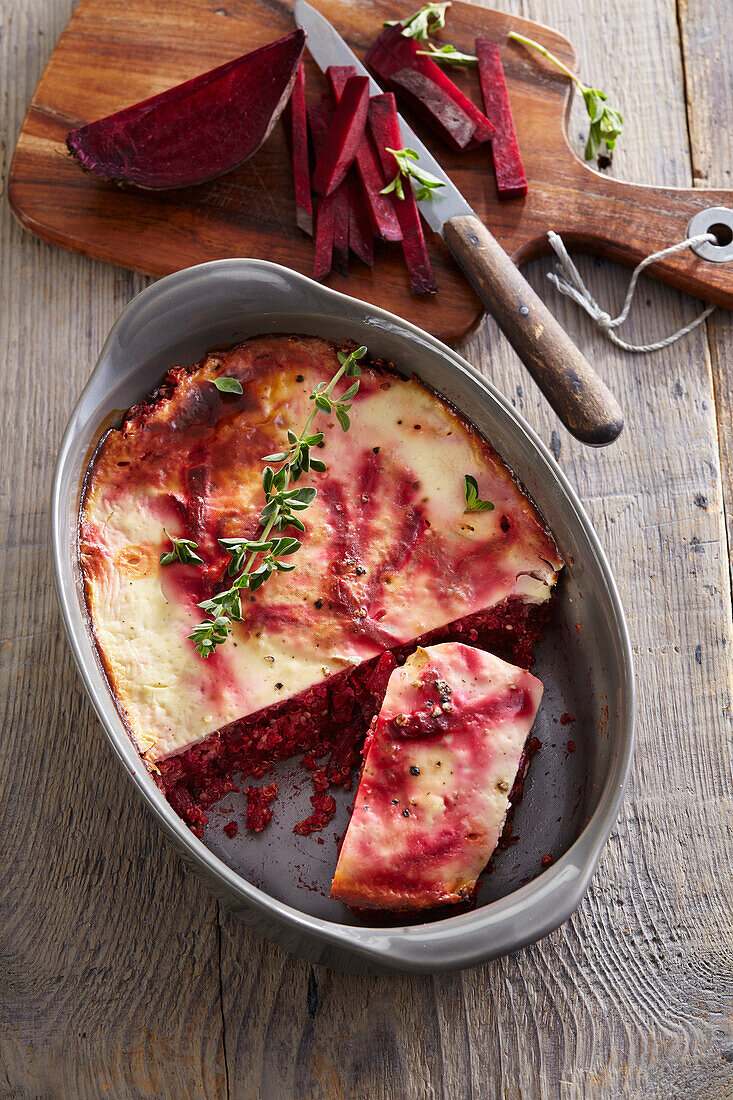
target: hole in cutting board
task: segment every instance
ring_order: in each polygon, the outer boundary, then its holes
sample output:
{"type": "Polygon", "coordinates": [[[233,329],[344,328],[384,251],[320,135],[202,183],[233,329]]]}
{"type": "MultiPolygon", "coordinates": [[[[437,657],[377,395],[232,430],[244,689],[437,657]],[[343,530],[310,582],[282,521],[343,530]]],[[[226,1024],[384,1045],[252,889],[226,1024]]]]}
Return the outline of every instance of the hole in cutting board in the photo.
{"type": "Polygon", "coordinates": [[[731,226],[717,222],[709,227],[708,232],[717,238],[714,247],[727,247],[733,240],[733,230],[731,226]]]}

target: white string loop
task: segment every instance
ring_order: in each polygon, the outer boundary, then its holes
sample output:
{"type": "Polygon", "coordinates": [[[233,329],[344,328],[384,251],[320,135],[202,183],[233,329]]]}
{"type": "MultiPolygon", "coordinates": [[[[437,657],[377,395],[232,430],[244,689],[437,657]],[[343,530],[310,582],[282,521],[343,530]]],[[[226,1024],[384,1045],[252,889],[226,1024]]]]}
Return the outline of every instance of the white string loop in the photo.
{"type": "Polygon", "coordinates": [[[716,307],[712,305],[707,306],[697,318],[668,337],[651,344],[635,345],[625,341],[613,331],[627,320],[639,277],[649,264],[699,243],[718,240],[710,233],[702,233],[648,256],[637,265],[633,272],[621,313],[614,319],[601,308],[586,286],[576,266],[570,257],[561,238],[557,233],[550,231],[548,235],[549,242],[559,261],[554,272],[548,273],[548,279],[556,286],[560,293],[571,298],[588,314],[608,339],[621,348],[629,352],[642,353],[659,350],[672,344],[695,329],[707,319],[716,307]]]}

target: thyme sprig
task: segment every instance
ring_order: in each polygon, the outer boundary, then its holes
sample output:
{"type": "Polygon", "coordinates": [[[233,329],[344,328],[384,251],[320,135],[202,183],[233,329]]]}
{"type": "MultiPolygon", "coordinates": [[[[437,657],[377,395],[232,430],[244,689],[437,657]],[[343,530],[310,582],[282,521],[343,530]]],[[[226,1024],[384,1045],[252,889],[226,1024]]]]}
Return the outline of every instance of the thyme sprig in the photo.
{"type": "Polygon", "coordinates": [[[477,56],[465,53],[459,50],[451,44],[445,44],[440,47],[435,46],[432,42],[427,42],[427,49],[417,51],[418,54],[423,54],[429,56],[437,63],[465,66],[471,66],[479,64],[477,56]]]}
{"type": "Polygon", "coordinates": [[[419,40],[427,40],[430,33],[445,27],[445,17],[446,9],[451,5],[449,1],[440,3],[429,3],[415,12],[406,20],[387,21],[382,25],[386,27],[402,26],[401,36],[410,37],[419,40]]]}
{"type": "Polygon", "coordinates": [[[607,94],[600,89],[589,87],[557,57],[537,42],[516,32],[510,32],[508,38],[536,50],[550,61],[575,83],[583,98],[590,122],[590,127],[584,153],[585,158],[588,162],[598,156],[604,143],[609,158],[611,158],[617,140],[623,129],[623,116],[618,110],[607,106],[607,94]]]}
{"type": "Polygon", "coordinates": [[[380,193],[388,194],[394,191],[400,200],[404,200],[403,177],[414,179],[420,185],[415,191],[415,199],[419,201],[433,197],[432,192],[438,188],[445,186],[445,183],[416,164],[419,159],[419,153],[409,148],[397,150],[386,147],[386,151],[393,154],[398,164],[398,171],[395,176],[380,193]]]}
{"type": "Polygon", "coordinates": [[[168,538],[172,545],[172,550],[161,554],[160,559],[160,565],[166,565],[174,563],[204,565],[203,561],[195,551],[199,548],[194,541],[172,536],[164,529],[164,534],[168,538]]]}
{"type": "Polygon", "coordinates": [[[275,574],[293,570],[296,564],[282,560],[296,553],[302,547],[299,538],[274,534],[290,527],[304,533],[305,526],[297,514],[310,506],[318,493],[314,486],[290,487],[309,471],[325,472],[325,462],[311,456],[311,449],[323,441],[323,433],[310,431],[318,413],[335,414],[343,431],[348,431],[350,424],[349,412],[359,387],[360,361],[368,351],[364,345],[349,353],[337,352],[340,368],[328,383],[318,383],[309,397],[314,406],[300,434],[287,430],[287,449],[266,456],[262,480],[265,503],[260,514],[261,529],[255,539],[236,538],[220,539],[220,544],[230,557],[227,573],[233,579],[231,587],[198,604],[209,616],[195,627],[189,636],[200,656],[206,658],[230,636],[231,624],[242,620],[241,592],[245,590],[255,592],[275,574]],[[358,379],[337,397],[332,393],[342,376],[358,379]]]}

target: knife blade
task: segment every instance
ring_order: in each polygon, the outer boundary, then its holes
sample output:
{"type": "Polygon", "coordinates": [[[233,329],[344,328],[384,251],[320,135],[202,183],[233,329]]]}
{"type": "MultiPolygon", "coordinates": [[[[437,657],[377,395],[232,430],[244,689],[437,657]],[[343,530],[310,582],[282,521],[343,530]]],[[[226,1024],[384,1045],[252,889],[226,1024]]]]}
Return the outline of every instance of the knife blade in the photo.
{"type": "MultiPolygon", "coordinates": [[[[444,186],[431,192],[431,198],[417,202],[421,214],[432,229],[442,236],[453,256],[568,430],[582,442],[599,447],[613,442],[621,432],[625,418],[615,398],[483,223],[430,151],[398,113],[403,146],[418,152],[419,164],[443,182],[444,186]]],[[[331,23],[305,0],[296,0],[294,7],[295,23],[307,31],[307,48],[322,72],[332,65],[350,65],[370,80],[370,96],[384,92],[331,23]]]]}

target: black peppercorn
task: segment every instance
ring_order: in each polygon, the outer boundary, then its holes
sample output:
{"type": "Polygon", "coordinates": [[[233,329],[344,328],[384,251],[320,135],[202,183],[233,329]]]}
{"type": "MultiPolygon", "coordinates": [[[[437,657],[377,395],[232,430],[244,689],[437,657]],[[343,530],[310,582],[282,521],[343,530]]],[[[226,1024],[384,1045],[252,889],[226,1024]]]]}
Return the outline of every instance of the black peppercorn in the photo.
{"type": "Polygon", "coordinates": [[[418,766],[412,765],[409,770],[411,775],[416,776],[420,774],[420,770],[418,766]]]}

